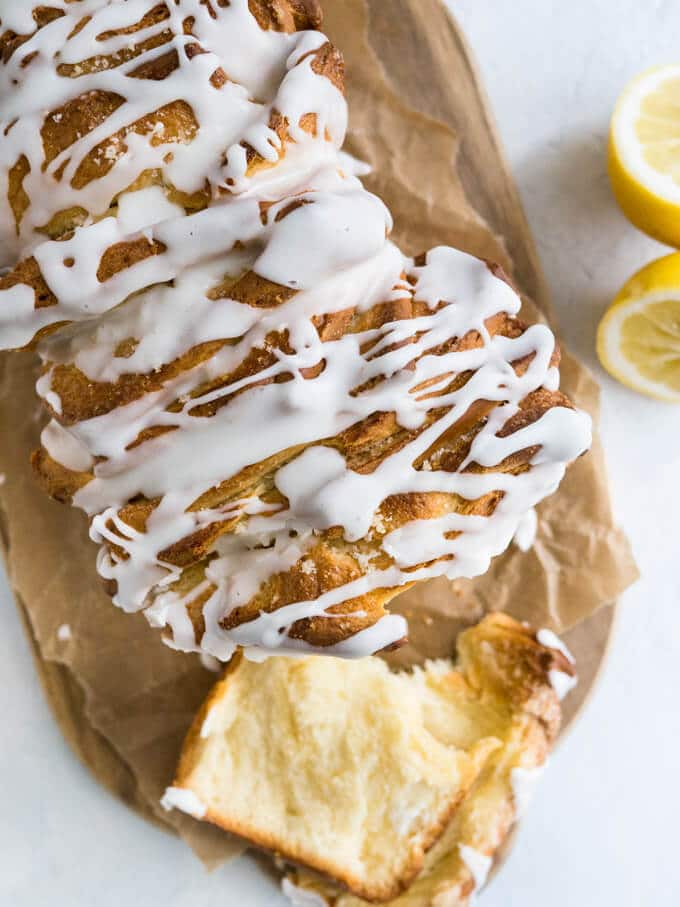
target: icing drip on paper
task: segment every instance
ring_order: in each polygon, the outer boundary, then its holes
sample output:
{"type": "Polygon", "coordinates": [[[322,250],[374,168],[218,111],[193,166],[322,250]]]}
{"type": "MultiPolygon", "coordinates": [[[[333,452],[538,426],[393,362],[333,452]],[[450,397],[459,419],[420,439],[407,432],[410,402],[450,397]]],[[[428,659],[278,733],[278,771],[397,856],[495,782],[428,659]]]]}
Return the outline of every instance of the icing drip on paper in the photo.
{"type": "MultiPolygon", "coordinates": [[[[340,152],[348,118],[344,98],[328,76],[314,69],[327,41],[318,31],[289,34],[261,30],[243,0],[223,6],[188,0],[167,4],[167,17],[131,35],[122,33],[150,11],[151,0],[53,2],[64,14],[30,36],[0,69],[0,118],[6,134],[0,146],[0,181],[23,155],[30,166],[22,186],[29,203],[17,231],[8,211],[0,219],[0,235],[9,261],[30,253],[58,304],[34,309],[34,291],[22,283],[0,293],[0,347],[23,346],[47,325],[69,322],[38,348],[46,365],[37,390],[56,416],[43,431],[42,443],[52,459],[76,473],[92,474],[72,498],[91,517],[91,536],[100,546],[98,572],[116,585],[115,603],[126,611],[143,610],[151,625],[170,630],[168,642],[176,648],[228,661],[237,646],[256,660],[273,651],[297,654],[313,649],[289,634],[294,623],[315,617],[343,617],[335,608],[352,598],[438,576],[476,577],[517,535],[533,506],[557,488],[567,464],[590,445],[590,418],[567,407],[554,407],[533,423],[504,436],[502,430],[534,390],[558,390],[553,334],[539,323],[512,337],[489,333],[488,320],[520,311],[519,296],[477,259],[449,248],[435,248],[419,266],[390,243],[391,214],[356,178],[362,169],[340,152]],[[292,602],[226,630],[225,617],[251,600],[269,579],[294,567],[315,570],[310,553],[323,532],[338,527],[347,543],[369,538],[379,550],[357,553],[358,577],[311,600],[292,602]],[[198,346],[215,344],[209,356],[171,372],[142,395],[69,425],[55,376],[62,366],[77,367],[88,382],[116,384],[133,375],[153,376],[198,346]],[[125,99],[103,122],[46,163],[40,132],[46,115],[89,91],[108,92],[125,99]],[[328,440],[380,413],[394,413],[399,429],[411,433],[370,472],[359,473],[328,440]],[[503,495],[492,516],[453,513],[390,527],[380,509],[388,497],[416,493],[457,495],[471,502],[494,492],[503,495]],[[174,584],[183,572],[159,555],[193,533],[224,522],[235,528],[216,539],[199,583],[181,593],[174,584]],[[490,412],[455,473],[432,465],[427,452],[479,401],[489,401],[490,412]],[[266,503],[256,487],[223,505],[194,507],[213,487],[286,450],[273,479],[278,503],[266,503]],[[322,317],[406,301],[415,317],[392,319],[380,327],[322,336],[322,317]],[[55,66],[78,66],[94,54],[112,55],[148,41],[153,46],[167,30],[173,37],[116,66],[68,79],[55,66]],[[187,103],[198,126],[189,138],[171,139],[156,112],[177,99],[187,103]],[[246,274],[278,285],[277,305],[248,305],[232,289],[246,274]],[[154,251],[102,281],[100,270],[106,251],[128,242],[154,251]],[[55,214],[75,206],[87,211],[83,224],[60,240],[48,240],[40,230],[55,214]],[[97,146],[111,149],[109,170],[82,188],[74,178],[80,165],[97,146]],[[134,78],[133,71],[170,50],[176,51],[179,64],[164,80],[134,78]],[[473,471],[471,464],[491,469],[528,448],[535,451],[530,468],[517,474],[473,471]],[[153,502],[142,532],[124,521],[120,510],[139,495],[153,502]],[[177,194],[205,191],[207,208],[185,210],[177,194]],[[252,375],[237,371],[247,358],[265,350],[269,360],[252,375]],[[200,598],[203,633],[198,640],[189,609],[200,598]],[[451,339],[478,335],[479,345],[450,351],[451,339]],[[138,176],[156,172],[159,184],[129,189],[138,176]],[[275,111],[288,121],[285,138],[270,126],[275,111]],[[155,115],[154,130],[137,132],[128,126],[155,115]],[[271,166],[251,169],[246,145],[271,166]],[[210,80],[221,67],[227,81],[210,80]],[[302,128],[311,114],[315,130],[302,128]],[[125,140],[106,145],[119,132],[125,140]]],[[[386,614],[376,624],[323,651],[343,657],[371,654],[406,636],[404,618],[386,614]]],[[[2,13],[2,26],[29,35],[35,26],[25,9],[2,13]]]]}

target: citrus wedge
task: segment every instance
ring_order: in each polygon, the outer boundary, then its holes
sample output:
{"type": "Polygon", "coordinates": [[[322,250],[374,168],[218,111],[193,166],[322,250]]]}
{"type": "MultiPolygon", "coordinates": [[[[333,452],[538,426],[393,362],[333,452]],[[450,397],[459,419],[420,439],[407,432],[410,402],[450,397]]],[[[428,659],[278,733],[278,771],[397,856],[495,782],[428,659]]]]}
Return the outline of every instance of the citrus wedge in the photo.
{"type": "Polygon", "coordinates": [[[643,73],[626,88],[617,103],[611,122],[609,146],[609,173],[614,194],[625,215],[637,227],[665,244],[680,248],[680,64],[661,67],[643,73]]]}
{"type": "Polygon", "coordinates": [[[604,368],[614,377],[630,388],[663,401],[680,403],[680,253],[674,253],[651,263],[636,274],[625,284],[605,314],[599,326],[597,340],[598,355],[604,368]]]}

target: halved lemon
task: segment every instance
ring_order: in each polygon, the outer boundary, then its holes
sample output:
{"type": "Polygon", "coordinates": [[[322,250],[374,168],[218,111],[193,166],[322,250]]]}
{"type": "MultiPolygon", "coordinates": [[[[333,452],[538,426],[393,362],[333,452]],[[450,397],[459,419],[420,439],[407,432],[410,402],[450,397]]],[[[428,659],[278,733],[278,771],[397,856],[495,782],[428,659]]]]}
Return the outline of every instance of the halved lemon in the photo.
{"type": "Polygon", "coordinates": [[[674,253],[651,263],[637,273],[625,284],[608,309],[599,325],[597,340],[597,350],[601,363],[610,374],[632,389],[666,402],[680,402],[680,253],[674,253]]]}
{"type": "Polygon", "coordinates": [[[624,91],[616,105],[611,123],[609,145],[609,173],[614,194],[624,213],[633,224],[651,236],[673,247],[680,248],[680,64],[661,67],[647,71],[634,80],[624,91]]]}

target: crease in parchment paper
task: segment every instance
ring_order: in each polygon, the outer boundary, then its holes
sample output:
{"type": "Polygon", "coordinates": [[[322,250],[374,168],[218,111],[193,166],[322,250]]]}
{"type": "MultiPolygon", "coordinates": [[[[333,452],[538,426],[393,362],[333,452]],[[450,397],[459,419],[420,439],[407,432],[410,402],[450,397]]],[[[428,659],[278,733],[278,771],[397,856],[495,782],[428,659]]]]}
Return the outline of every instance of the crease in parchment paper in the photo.
{"type": "MultiPolygon", "coordinates": [[[[0,531],[10,579],[36,653],[38,669],[54,712],[67,739],[103,784],[145,815],[180,834],[208,866],[241,851],[238,840],[176,812],[164,813],[158,802],[165,786],[171,781],[182,740],[197,709],[215,679],[194,656],[170,651],[141,615],[126,615],[112,605],[95,572],[95,551],[82,513],[48,500],[33,479],[28,459],[44,420],[36,417],[36,359],[30,353],[0,355],[0,470],[7,478],[0,488],[0,531]],[[71,639],[61,641],[56,634],[62,623],[71,626],[71,639]]],[[[395,238],[412,254],[446,242],[502,264],[547,317],[551,314],[516,191],[505,166],[459,33],[438,0],[325,0],[327,32],[346,54],[350,111],[349,150],[374,165],[367,184],[385,199],[395,216],[395,238]]],[[[473,581],[435,580],[403,594],[393,605],[410,619],[410,644],[388,657],[397,666],[452,654],[458,631],[491,609],[501,608],[535,625],[572,630],[581,678],[592,676],[602,656],[604,640],[581,624],[601,606],[614,600],[637,576],[627,540],[613,522],[601,449],[597,441],[592,452],[571,467],[559,491],[539,507],[536,546],[524,554],[515,546],[495,561],[486,575],[473,581]]],[[[576,403],[597,416],[598,388],[588,371],[565,352],[561,387],[576,403]]],[[[527,299],[526,312],[537,311],[527,299]]]]}

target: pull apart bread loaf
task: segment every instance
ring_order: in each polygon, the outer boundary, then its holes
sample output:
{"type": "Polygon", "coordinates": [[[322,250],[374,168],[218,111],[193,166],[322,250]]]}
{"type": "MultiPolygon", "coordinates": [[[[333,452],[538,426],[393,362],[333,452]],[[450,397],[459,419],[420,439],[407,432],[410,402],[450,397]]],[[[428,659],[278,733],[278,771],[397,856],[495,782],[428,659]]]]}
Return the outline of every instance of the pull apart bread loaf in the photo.
{"type": "Polygon", "coordinates": [[[459,907],[482,882],[525,797],[526,789],[545,760],[559,727],[560,713],[555,674],[569,682],[574,672],[566,650],[540,644],[528,629],[504,615],[494,613],[458,637],[458,667],[447,661],[432,662],[409,673],[392,673],[382,659],[346,660],[313,656],[296,659],[274,657],[259,665],[237,657],[208,697],[185,741],[174,786],[166,792],[164,802],[232,831],[294,863],[306,866],[336,880],[336,884],[303,868],[292,869],[283,887],[305,904],[300,892],[317,893],[322,904],[357,907],[368,901],[389,901],[404,907],[459,907]]]}
{"type": "Polygon", "coordinates": [[[407,634],[406,622],[385,607],[404,588],[433,576],[476,576],[507,546],[524,515],[557,486],[567,465],[590,446],[590,422],[559,391],[558,350],[548,327],[519,321],[520,298],[496,268],[448,247],[409,260],[389,239],[391,219],[384,205],[358,182],[353,161],[341,152],[347,117],[341,56],[320,32],[317,0],[49,0],[28,2],[1,4],[0,265],[0,348],[37,347],[44,366],[37,388],[51,416],[34,459],[35,472],[50,495],[86,510],[100,551],[98,566],[118,607],[143,611],[173,646],[228,659],[236,648],[363,655],[398,644],[407,634]]]}

